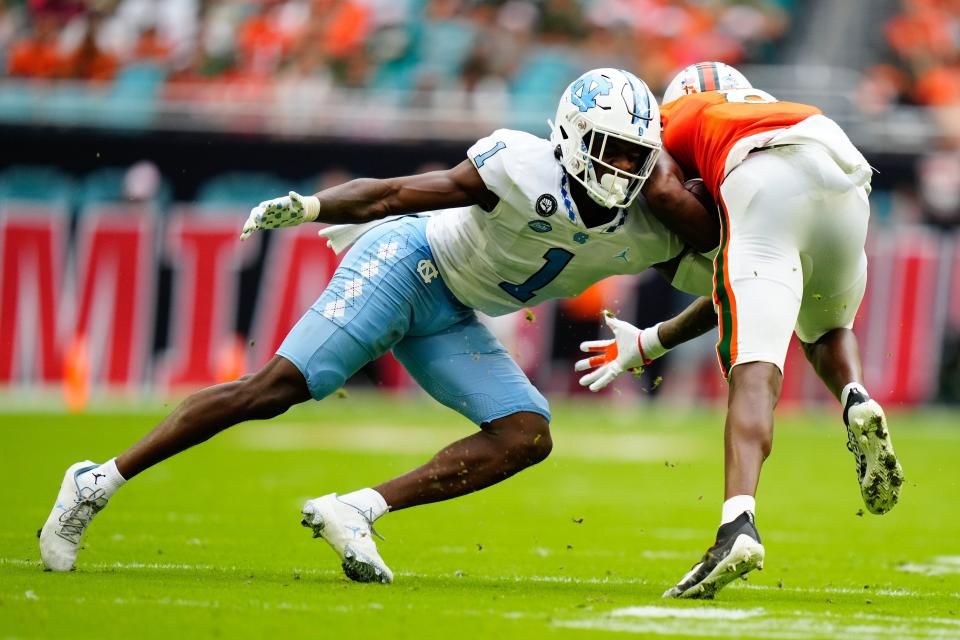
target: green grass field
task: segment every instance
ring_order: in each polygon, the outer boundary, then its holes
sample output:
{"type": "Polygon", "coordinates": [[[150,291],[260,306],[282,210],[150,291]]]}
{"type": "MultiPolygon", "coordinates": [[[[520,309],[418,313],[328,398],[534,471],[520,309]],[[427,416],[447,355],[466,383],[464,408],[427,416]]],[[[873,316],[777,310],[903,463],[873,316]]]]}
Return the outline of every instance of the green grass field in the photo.
{"type": "Polygon", "coordinates": [[[337,633],[366,638],[536,637],[637,636],[799,638],[960,638],[960,419],[956,413],[892,414],[891,427],[907,478],[900,505],[885,517],[863,514],[852,461],[837,414],[780,413],[774,454],[765,467],[756,518],[767,552],[765,570],[727,587],[716,601],[667,601],[659,596],[693,564],[713,539],[722,497],[722,416],[640,407],[629,409],[594,401],[554,406],[554,455],[544,463],[490,489],[458,500],[390,514],[378,522],[381,553],[397,574],[394,585],[355,585],[342,576],[334,554],[299,524],[299,508],[307,497],[368,486],[404,471],[472,428],[463,419],[427,401],[391,400],[387,396],[353,395],[298,409],[270,423],[243,425],[142,475],[119,492],[90,528],[75,573],[57,574],[41,571],[35,534],[50,510],[65,467],[83,458],[101,461],[122,450],[161,417],[157,414],[103,412],[80,417],[31,413],[3,415],[2,471],[8,490],[0,531],[0,638],[73,637],[334,637],[337,633]]]}

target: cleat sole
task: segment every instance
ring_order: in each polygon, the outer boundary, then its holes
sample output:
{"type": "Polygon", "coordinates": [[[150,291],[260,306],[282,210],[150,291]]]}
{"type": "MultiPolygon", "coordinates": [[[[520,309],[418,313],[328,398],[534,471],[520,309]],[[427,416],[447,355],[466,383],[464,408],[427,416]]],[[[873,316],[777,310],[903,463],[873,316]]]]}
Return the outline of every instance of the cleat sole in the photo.
{"type": "Polygon", "coordinates": [[[879,515],[888,512],[897,504],[904,477],[902,468],[893,450],[889,431],[885,426],[882,410],[877,404],[877,411],[863,419],[851,418],[848,428],[848,448],[855,456],[862,497],[865,505],[870,512],[879,515]]]}
{"type": "Polygon", "coordinates": [[[348,546],[345,550],[341,566],[345,574],[353,581],[364,583],[373,583],[377,582],[385,584],[390,582],[386,575],[378,568],[364,555],[348,546]]]}

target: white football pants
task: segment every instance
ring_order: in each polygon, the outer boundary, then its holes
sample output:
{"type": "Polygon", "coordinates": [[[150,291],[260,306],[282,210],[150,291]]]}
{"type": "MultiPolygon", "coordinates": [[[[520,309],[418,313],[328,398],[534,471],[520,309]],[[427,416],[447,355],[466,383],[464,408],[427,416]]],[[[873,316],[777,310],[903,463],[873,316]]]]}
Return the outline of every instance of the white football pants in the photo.
{"type": "Polygon", "coordinates": [[[819,145],[797,144],[754,151],[726,177],[720,189],[722,232],[720,249],[714,264],[714,302],[718,312],[720,337],[716,350],[725,378],[736,364],[759,361],[774,363],[782,372],[791,334],[795,330],[801,342],[812,343],[834,328],[851,328],[866,286],[867,261],[864,250],[869,214],[866,190],[855,185],[819,145]]]}

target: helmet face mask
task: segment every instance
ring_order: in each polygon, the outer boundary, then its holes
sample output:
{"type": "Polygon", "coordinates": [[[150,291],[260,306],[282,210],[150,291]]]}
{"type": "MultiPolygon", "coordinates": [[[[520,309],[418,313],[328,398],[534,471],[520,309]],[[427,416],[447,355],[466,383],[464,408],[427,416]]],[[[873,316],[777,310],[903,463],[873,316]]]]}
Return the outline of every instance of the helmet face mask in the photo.
{"type": "Polygon", "coordinates": [[[685,68],[674,77],[667,86],[661,104],[668,104],[685,95],[709,91],[723,91],[737,89],[748,89],[753,88],[751,84],[743,74],[733,67],[721,62],[710,61],[696,63],[685,68]]]}
{"type": "Polygon", "coordinates": [[[606,208],[618,207],[622,208],[630,205],[646,180],[651,175],[660,151],[660,146],[643,141],[638,142],[619,133],[596,126],[588,132],[576,154],[578,166],[586,166],[586,171],[582,181],[593,199],[606,208]]]}
{"type": "Polygon", "coordinates": [[[583,185],[591,199],[606,208],[625,208],[631,204],[652,172],[661,148],[659,111],[655,99],[646,84],[628,72],[606,68],[589,71],[572,83],[561,97],[555,124],[551,123],[551,140],[560,148],[560,160],[570,177],[583,185]]]}

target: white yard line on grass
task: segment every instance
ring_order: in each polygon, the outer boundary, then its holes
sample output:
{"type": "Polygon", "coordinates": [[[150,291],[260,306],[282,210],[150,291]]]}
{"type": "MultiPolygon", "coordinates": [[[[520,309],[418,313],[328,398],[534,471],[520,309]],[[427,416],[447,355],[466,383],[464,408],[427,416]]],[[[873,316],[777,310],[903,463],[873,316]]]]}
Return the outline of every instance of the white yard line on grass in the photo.
{"type": "MultiPolygon", "coordinates": [[[[960,598],[960,592],[925,591],[921,592],[902,589],[874,589],[866,590],[855,588],[833,587],[816,588],[810,587],[783,587],[768,585],[747,584],[743,583],[733,588],[762,591],[814,594],[827,596],[835,594],[846,595],[902,597],[920,597],[927,596],[960,598]]],[[[582,577],[539,575],[523,575],[508,577],[487,576],[470,574],[467,576],[470,580],[486,582],[500,582],[506,579],[516,583],[526,582],[595,585],[638,585],[651,584],[648,579],[610,576],[598,577],[582,577]]],[[[436,577],[436,574],[431,575],[414,572],[397,572],[398,576],[410,578],[421,578],[436,577]]]]}
{"type": "MultiPolygon", "coordinates": [[[[182,598],[160,597],[155,599],[138,597],[113,597],[105,595],[100,597],[86,596],[70,596],[39,594],[29,591],[21,595],[13,595],[11,599],[34,601],[39,603],[50,602],[66,602],[82,606],[98,605],[131,606],[145,606],[149,607],[166,606],[205,609],[223,609],[231,611],[246,612],[255,609],[266,611],[272,610],[321,613],[344,610],[343,606],[316,607],[306,603],[276,602],[253,599],[244,602],[224,603],[218,600],[202,600],[182,598]]],[[[362,607],[348,608],[352,611],[362,607]]],[[[364,608],[373,608],[371,604],[364,608]]]]}
{"type": "Polygon", "coordinates": [[[691,608],[660,607],[654,606],[638,606],[613,610],[609,615],[616,617],[624,617],[645,619],[664,618],[671,618],[705,620],[741,620],[765,614],[765,609],[729,609],[713,607],[691,608]]]}
{"type": "MultiPolygon", "coordinates": [[[[841,614],[800,610],[780,612],[760,608],[744,609],[719,606],[637,606],[617,609],[592,618],[554,621],[555,626],[574,629],[628,633],[649,636],[693,636],[723,638],[751,637],[778,640],[804,639],[814,637],[832,640],[960,640],[960,620],[931,617],[914,618],[866,613],[841,614]]],[[[322,607],[311,603],[273,602],[261,600],[225,604],[220,601],[162,597],[157,599],[107,596],[100,598],[51,595],[36,587],[21,593],[9,593],[4,596],[22,602],[68,602],[80,605],[96,603],[120,606],[162,606],[240,610],[256,609],[316,613],[351,613],[375,605],[322,607]]],[[[505,577],[464,575],[465,583],[501,584],[506,581],[517,583],[554,583],[589,586],[650,584],[645,579],[616,577],[582,578],[537,575],[505,577]]],[[[251,568],[228,565],[165,563],[116,562],[112,563],[81,563],[81,570],[179,571],[188,572],[198,571],[247,573],[251,568]]],[[[936,594],[929,592],[892,591],[837,588],[783,588],[761,585],[738,585],[742,589],[826,594],[885,595],[894,597],[943,596],[960,598],[960,594],[936,594]]],[[[513,619],[539,616],[535,613],[470,610],[458,614],[491,616],[513,619]]],[[[340,576],[339,570],[302,569],[292,568],[287,570],[293,576],[340,576]]],[[[0,558],[0,565],[41,568],[40,561],[20,558],[0,558]]],[[[405,579],[436,578],[444,575],[401,572],[397,576],[405,579]]]]}
{"type": "MultiPolygon", "coordinates": [[[[429,454],[448,444],[451,436],[460,437],[469,433],[469,424],[458,436],[451,431],[434,428],[397,425],[352,424],[348,426],[319,425],[295,422],[277,424],[261,430],[245,430],[225,434],[224,440],[245,449],[277,451],[301,451],[308,450],[341,451],[405,454],[429,454]]],[[[591,460],[632,461],[687,461],[703,457],[706,453],[700,441],[683,435],[562,432],[555,434],[553,456],[591,460]]]]}
{"type": "Polygon", "coordinates": [[[903,623],[894,626],[880,625],[851,624],[809,616],[805,618],[773,617],[769,619],[753,619],[736,621],[675,619],[658,619],[642,621],[631,621],[612,618],[554,622],[554,626],[575,629],[629,633],[643,637],[656,636],[674,636],[712,638],[759,638],[775,640],[808,640],[813,637],[832,640],[960,640],[960,632],[952,629],[929,628],[921,625],[914,625],[910,619],[903,619],[903,623]]]}
{"type": "MultiPolygon", "coordinates": [[[[530,582],[537,583],[551,583],[572,584],[595,585],[609,584],[610,585],[639,585],[648,583],[645,579],[637,578],[619,578],[610,576],[599,578],[576,578],[568,576],[515,576],[510,578],[513,582],[520,583],[530,582]]],[[[480,576],[473,578],[486,582],[498,582],[503,579],[496,577],[480,576]]]]}
{"type": "MultiPolygon", "coordinates": [[[[914,591],[903,589],[874,589],[868,590],[840,587],[796,587],[750,584],[737,584],[736,589],[830,595],[835,594],[848,595],[900,597],[919,597],[928,596],[960,598],[960,592],[924,591],[914,591]]],[[[507,581],[517,583],[552,583],[594,585],[631,585],[650,584],[648,579],[611,576],[595,577],[577,577],[557,575],[534,575],[498,576],[467,574],[467,578],[474,581],[492,583],[507,581]]],[[[226,572],[249,572],[251,567],[228,565],[140,562],[79,562],[79,570],[97,571],[118,569],[152,571],[203,571],[226,572]]],[[[290,567],[288,571],[301,575],[326,576],[341,575],[340,570],[332,569],[290,567]]],[[[40,560],[0,557],[0,566],[4,565],[42,568],[40,560]]],[[[429,574],[405,571],[396,572],[396,576],[413,579],[442,577],[455,574],[452,569],[448,574],[429,574]]]]}
{"type": "Polygon", "coordinates": [[[922,574],[928,576],[937,576],[953,574],[960,574],[960,556],[937,556],[924,563],[905,563],[898,566],[897,569],[902,572],[922,574]]]}
{"type": "MultiPolygon", "coordinates": [[[[216,571],[227,571],[240,570],[241,568],[234,566],[225,566],[198,564],[160,563],[127,563],[123,562],[105,563],[87,563],[81,562],[81,568],[100,570],[107,569],[131,569],[136,570],[140,569],[153,570],[216,571]]],[[[39,568],[43,565],[39,559],[34,560],[15,558],[0,558],[0,565],[27,566],[35,566],[39,568]]]]}
{"type": "MultiPolygon", "coordinates": [[[[183,571],[187,572],[206,571],[223,573],[238,572],[249,574],[254,568],[234,565],[223,565],[172,563],[111,562],[84,562],[80,560],[77,571],[82,572],[86,570],[97,571],[112,570],[116,569],[138,571],[183,571]]],[[[286,570],[293,574],[300,575],[322,576],[329,575],[342,575],[341,571],[336,569],[298,568],[294,567],[286,570]]],[[[0,558],[0,566],[5,565],[43,568],[40,559],[33,560],[18,558],[0,558]]],[[[283,567],[279,571],[284,571],[283,567]]]]}
{"type": "MultiPolygon", "coordinates": [[[[682,560],[689,559],[692,554],[688,552],[668,550],[642,550],[631,552],[631,556],[651,560],[682,560]]],[[[576,556],[596,558],[621,558],[624,552],[608,549],[578,548],[576,550],[576,556]]],[[[443,545],[435,548],[435,552],[446,555],[458,555],[475,554],[479,551],[475,545],[468,546],[462,545],[443,545]]],[[[569,552],[562,547],[554,549],[542,547],[534,547],[530,549],[530,553],[542,557],[548,557],[557,554],[563,554],[569,552]]]]}
{"type": "Polygon", "coordinates": [[[884,595],[895,597],[914,597],[922,595],[919,592],[902,589],[875,589],[867,590],[854,588],[838,587],[809,588],[801,587],[777,587],[769,585],[741,584],[737,588],[756,590],[779,590],[808,593],[861,595],[868,594],[884,595]]]}
{"type": "Polygon", "coordinates": [[[607,614],[587,619],[560,621],[554,622],[557,627],[609,631],[642,635],[715,637],[720,638],[737,638],[804,639],[813,637],[834,640],[960,640],[960,628],[957,621],[943,618],[912,618],[888,615],[818,613],[809,611],[769,612],[762,609],[741,609],[717,607],[633,607],[615,610],[607,614]]]}
{"type": "MultiPolygon", "coordinates": [[[[556,627],[596,631],[620,632],[646,636],[690,636],[724,638],[742,638],[747,637],[792,640],[805,640],[813,637],[837,640],[960,640],[960,630],[955,626],[957,621],[931,618],[910,619],[893,616],[873,616],[858,614],[849,616],[803,611],[777,613],[759,609],[727,609],[720,607],[632,607],[617,610],[595,618],[551,622],[556,627]]],[[[227,603],[217,600],[162,597],[156,599],[137,597],[53,595],[29,590],[21,594],[7,594],[8,601],[20,601],[43,606],[52,603],[66,603],[83,607],[108,605],[124,607],[169,607],[250,612],[251,610],[305,613],[313,615],[334,613],[353,614],[371,610],[395,610],[401,607],[376,603],[324,606],[316,601],[305,602],[269,601],[258,599],[227,603]]],[[[498,611],[490,608],[458,610],[457,616],[497,617],[507,620],[544,617],[542,613],[519,611],[498,611]]],[[[414,607],[413,603],[407,603],[406,610],[414,607]]]]}
{"type": "MultiPolygon", "coordinates": [[[[624,608],[590,619],[553,621],[553,626],[575,629],[630,633],[638,635],[683,636],[738,638],[746,637],[796,640],[814,637],[833,640],[960,640],[960,622],[939,618],[906,618],[887,615],[814,613],[809,611],[769,612],[763,609],[743,609],[715,607],[664,607],[646,606],[624,608]]],[[[62,602],[85,607],[100,606],[180,607],[199,609],[219,609],[248,612],[252,609],[264,611],[285,611],[314,614],[333,613],[353,614],[367,610],[385,610],[398,608],[375,603],[324,606],[315,602],[268,601],[257,599],[226,603],[222,601],[164,597],[154,599],[138,597],[53,595],[29,589],[21,594],[4,594],[8,601],[20,601],[41,605],[62,602]]],[[[543,617],[543,613],[470,609],[457,611],[457,615],[495,617],[512,620],[543,617]]],[[[414,608],[409,602],[405,609],[414,608]]]]}

